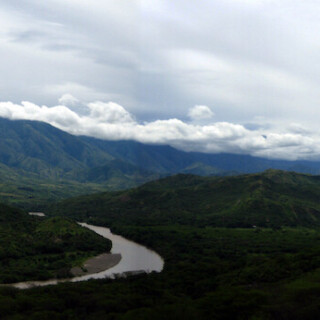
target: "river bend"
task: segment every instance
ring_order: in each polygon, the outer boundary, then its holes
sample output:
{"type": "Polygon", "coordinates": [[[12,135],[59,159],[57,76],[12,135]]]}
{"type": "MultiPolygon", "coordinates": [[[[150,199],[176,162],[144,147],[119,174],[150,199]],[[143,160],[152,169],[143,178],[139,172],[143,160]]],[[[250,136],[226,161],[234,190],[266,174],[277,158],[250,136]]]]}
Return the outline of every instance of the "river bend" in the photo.
{"type": "Polygon", "coordinates": [[[29,281],[11,284],[8,285],[18,288],[23,289],[39,286],[53,285],[64,282],[72,282],[85,281],[91,279],[114,278],[117,276],[124,276],[128,274],[133,274],[143,272],[149,273],[154,271],[159,272],[163,271],[164,260],[155,252],[139,244],[114,234],[107,228],[98,226],[90,225],[86,223],[79,223],[83,226],[112,241],[112,246],[111,253],[116,254],[121,254],[121,259],[119,263],[113,267],[104,271],[97,273],[86,275],[65,279],[54,279],[42,281],[29,281]]]}

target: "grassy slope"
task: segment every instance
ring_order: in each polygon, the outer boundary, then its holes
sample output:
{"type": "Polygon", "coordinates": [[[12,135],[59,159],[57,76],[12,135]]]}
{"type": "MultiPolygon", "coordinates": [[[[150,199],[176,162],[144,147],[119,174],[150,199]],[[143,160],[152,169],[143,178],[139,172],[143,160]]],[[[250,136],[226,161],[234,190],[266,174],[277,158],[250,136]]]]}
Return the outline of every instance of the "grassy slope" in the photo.
{"type": "Polygon", "coordinates": [[[101,252],[109,251],[111,247],[111,243],[101,237],[86,229],[81,227],[71,220],[57,217],[53,218],[42,218],[31,216],[24,212],[4,205],[0,205],[0,282],[4,283],[35,279],[45,279],[56,277],[68,276],[70,268],[89,256],[93,256],[101,252]]]}

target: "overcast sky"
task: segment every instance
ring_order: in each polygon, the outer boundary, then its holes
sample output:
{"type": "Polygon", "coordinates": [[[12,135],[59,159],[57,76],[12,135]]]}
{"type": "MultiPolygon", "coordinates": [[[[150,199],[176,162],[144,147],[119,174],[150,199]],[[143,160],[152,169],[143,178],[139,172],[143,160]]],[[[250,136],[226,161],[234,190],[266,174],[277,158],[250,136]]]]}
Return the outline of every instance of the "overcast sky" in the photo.
{"type": "Polygon", "coordinates": [[[45,121],[74,134],[85,134],[106,139],[134,139],[142,142],[168,144],[187,151],[230,152],[285,159],[320,159],[320,130],[318,125],[320,117],[320,2],[316,0],[200,0],[18,0],[5,0],[0,3],[0,115],[11,119],[28,119],[45,121]]]}

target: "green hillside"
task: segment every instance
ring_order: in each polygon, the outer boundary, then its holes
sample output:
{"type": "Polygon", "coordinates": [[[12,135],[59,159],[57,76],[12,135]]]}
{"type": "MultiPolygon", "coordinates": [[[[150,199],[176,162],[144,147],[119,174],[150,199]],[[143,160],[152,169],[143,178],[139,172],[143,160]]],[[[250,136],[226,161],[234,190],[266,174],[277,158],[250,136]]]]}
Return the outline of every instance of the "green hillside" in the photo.
{"type": "Polygon", "coordinates": [[[34,174],[25,174],[9,168],[4,168],[4,166],[0,166],[0,202],[8,204],[31,211],[37,211],[42,210],[43,206],[70,197],[85,194],[97,192],[105,190],[105,186],[103,184],[95,183],[81,183],[76,181],[60,179],[48,179],[40,178],[34,174]]]}
{"type": "Polygon", "coordinates": [[[134,165],[121,160],[117,160],[106,152],[76,137],[42,122],[32,121],[13,121],[0,118],[0,201],[12,205],[34,210],[41,208],[44,204],[74,196],[108,190],[117,190],[138,185],[159,177],[159,174],[144,170],[134,165]]]}
{"type": "Polygon", "coordinates": [[[205,176],[238,174],[242,172],[258,172],[268,168],[293,169],[304,172],[317,173],[320,169],[319,162],[303,161],[283,161],[258,158],[247,155],[219,154],[209,154],[179,151],[169,146],[157,145],[147,145],[132,141],[107,141],[91,138],[71,135],[43,122],[20,120],[13,121],[6,119],[0,118],[0,201],[17,206],[27,208],[41,208],[45,202],[57,201],[79,195],[88,194],[105,190],[121,190],[134,187],[166,175],[178,173],[195,174],[205,176]]]}
{"type": "Polygon", "coordinates": [[[90,215],[95,222],[136,224],[140,222],[144,225],[165,224],[190,224],[200,226],[231,227],[247,227],[320,226],[320,177],[272,170],[268,170],[264,173],[229,177],[200,177],[189,175],[179,175],[148,183],[138,188],[120,192],[109,192],[69,199],[52,208],[52,213],[87,219],[90,215]]]}
{"type": "Polygon", "coordinates": [[[48,279],[56,277],[65,277],[70,276],[69,271],[73,266],[80,264],[87,258],[102,252],[108,252],[111,248],[111,242],[80,226],[69,219],[56,217],[52,218],[45,218],[28,215],[26,212],[0,204],[0,283],[8,283],[29,280],[39,280],[48,279]]]}
{"type": "Polygon", "coordinates": [[[151,180],[155,180],[159,178],[160,174],[145,170],[137,167],[127,162],[118,159],[110,161],[106,164],[102,166],[98,166],[88,170],[82,172],[78,172],[77,176],[77,180],[83,182],[99,183],[103,185],[110,190],[125,189],[139,185],[151,180]]]}
{"type": "MultiPolygon", "coordinates": [[[[148,183],[141,187],[121,192],[103,193],[92,196],[71,199],[56,206],[51,213],[68,215],[110,226],[114,232],[130,238],[155,250],[165,258],[165,269],[159,274],[142,275],[126,279],[106,280],[60,286],[50,289],[40,288],[27,292],[13,292],[10,297],[11,308],[0,307],[0,311],[13,318],[23,311],[29,317],[47,317],[85,319],[210,319],[247,319],[256,320],[285,319],[289,320],[318,319],[320,314],[320,233],[318,216],[319,200],[319,177],[271,170],[260,174],[221,178],[207,178],[188,175],[179,175],[148,183]],[[22,305],[27,299],[28,305],[22,305]]],[[[7,293],[0,290],[0,301],[5,298],[7,293]]]]}
{"type": "Polygon", "coordinates": [[[78,138],[42,122],[32,121],[11,121],[6,119],[0,118],[0,162],[10,167],[36,173],[43,177],[60,177],[70,171],[95,166],[112,159],[113,157],[102,151],[81,141],[78,138]]]}
{"type": "MultiPolygon", "coordinates": [[[[158,177],[159,175],[154,176],[153,172],[144,170],[138,166],[127,163],[123,160],[117,160],[106,151],[99,148],[75,136],[62,131],[48,124],[42,122],[21,120],[19,121],[11,121],[6,119],[0,118],[0,175],[2,179],[9,178],[12,172],[17,182],[24,178],[48,180],[57,184],[62,180],[75,183],[98,183],[106,189],[121,189],[129,186],[132,187],[158,177]]],[[[87,193],[92,191],[89,186],[87,193]]]]}

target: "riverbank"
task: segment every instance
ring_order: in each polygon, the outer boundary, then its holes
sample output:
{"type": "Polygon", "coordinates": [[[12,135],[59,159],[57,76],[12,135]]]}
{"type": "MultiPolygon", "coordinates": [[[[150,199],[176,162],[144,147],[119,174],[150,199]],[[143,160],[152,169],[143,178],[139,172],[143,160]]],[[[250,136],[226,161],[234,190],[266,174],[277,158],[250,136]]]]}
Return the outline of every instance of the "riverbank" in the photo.
{"type": "Polygon", "coordinates": [[[71,274],[74,276],[78,276],[89,275],[97,273],[104,271],[113,267],[119,263],[121,259],[121,254],[113,254],[105,253],[100,255],[93,258],[89,259],[84,263],[82,267],[73,267],[71,270],[71,274]]]}
{"type": "MultiPolygon", "coordinates": [[[[17,283],[13,283],[0,286],[13,287],[21,289],[27,289],[40,286],[55,285],[59,283],[70,282],[86,281],[90,279],[97,279],[121,277],[125,277],[142,273],[159,272],[163,271],[164,262],[162,258],[155,252],[141,245],[117,235],[111,233],[110,229],[103,227],[91,225],[84,223],[78,223],[81,225],[112,241],[112,248],[110,254],[106,253],[90,259],[86,261],[83,267],[87,269],[87,273],[79,268],[83,273],[75,275],[71,278],[59,279],[52,279],[41,281],[29,281],[17,283]]],[[[80,272],[79,270],[75,270],[75,272],[80,272]]]]}

